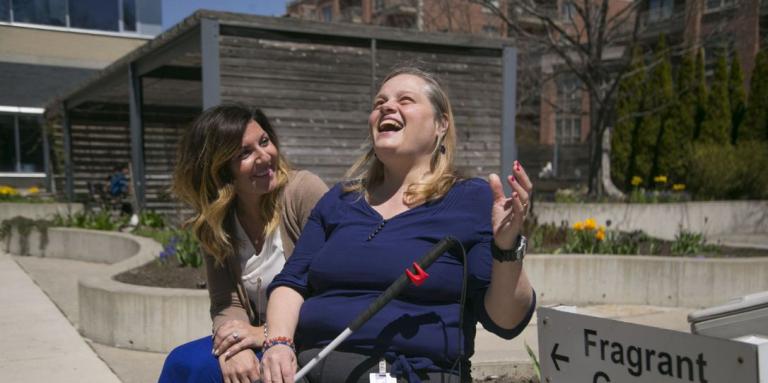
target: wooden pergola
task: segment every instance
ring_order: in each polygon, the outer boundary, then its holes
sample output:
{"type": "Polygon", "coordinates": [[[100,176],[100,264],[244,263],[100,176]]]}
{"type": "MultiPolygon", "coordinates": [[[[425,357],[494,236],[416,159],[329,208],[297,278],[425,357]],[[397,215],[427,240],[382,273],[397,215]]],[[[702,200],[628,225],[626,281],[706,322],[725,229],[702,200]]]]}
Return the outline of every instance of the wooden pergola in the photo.
{"type": "Polygon", "coordinates": [[[309,169],[329,183],[337,182],[363,149],[367,135],[366,122],[375,85],[392,66],[417,59],[420,65],[438,74],[452,99],[459,136],[457,165],[468,177],[501,171],[500,167],[516,158],[515,123],[516,51],[510,41],[466,35],[442,34],[359,25],[319,23],[299,20],[207,11],[199,11],[161,35],[112,64],[73,91],[48,105],[45,116],[55,128],[54,140],[63,158],[63,189],[70,202],[86,193],[89,183],[103,181],[113,166],[131,162],[134,190],[139,208],[168,209],[175,203],[167,192],[175,159],[176,140],[201,110],[225,102],[240,102],[261,108],[270,117],[279,135],[284,153],[295,167],[309,169]]]}

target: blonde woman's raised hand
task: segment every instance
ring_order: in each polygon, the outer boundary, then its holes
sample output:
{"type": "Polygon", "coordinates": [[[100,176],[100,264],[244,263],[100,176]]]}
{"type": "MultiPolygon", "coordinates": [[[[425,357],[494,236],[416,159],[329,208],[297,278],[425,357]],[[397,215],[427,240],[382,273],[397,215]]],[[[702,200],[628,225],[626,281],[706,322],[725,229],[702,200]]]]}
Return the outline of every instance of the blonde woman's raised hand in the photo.
{"type": "Polygon", "coordinates": [[[490,174],[489,181],[493,194],[492,225],[495,244],[501,249],[508,250],[514,247],[518,236],[522,231],[523,225],[528,209],[531,194],[533,186],[525,171],[518,161],[514,161],[511,173],[505,178],[512,190],[512,194],[506,197],[500,178],[495,174],[490,174]]]}

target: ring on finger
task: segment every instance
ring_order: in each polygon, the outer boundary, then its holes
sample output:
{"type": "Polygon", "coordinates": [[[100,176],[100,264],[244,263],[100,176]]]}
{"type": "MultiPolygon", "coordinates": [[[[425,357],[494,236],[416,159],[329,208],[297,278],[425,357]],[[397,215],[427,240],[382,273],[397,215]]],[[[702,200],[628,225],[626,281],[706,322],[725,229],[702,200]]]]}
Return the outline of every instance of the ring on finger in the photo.
{"type": "Polygon", "coordinates": [[[232,334],[232,338],[235,340],[237,340],[239,338],[239,334],[237,332],[233,332],[232,334]]]}

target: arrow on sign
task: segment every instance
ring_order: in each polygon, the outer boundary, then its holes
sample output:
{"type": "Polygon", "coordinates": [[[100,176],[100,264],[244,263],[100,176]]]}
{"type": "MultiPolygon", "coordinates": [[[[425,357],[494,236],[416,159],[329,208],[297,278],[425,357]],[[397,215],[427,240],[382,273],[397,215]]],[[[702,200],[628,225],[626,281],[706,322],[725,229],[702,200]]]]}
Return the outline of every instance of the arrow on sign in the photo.
{"type": "Polygon", "coordinates": [[[571,360],[568,356],[557,354],[557,350],[559,346],[559,343],[555,343],[555,344],[551,353],[551,357],[555,366],[558,372],[559,370],[560,372],[560,368],[557,361],[561,361],[567,363],[571,360]]]}

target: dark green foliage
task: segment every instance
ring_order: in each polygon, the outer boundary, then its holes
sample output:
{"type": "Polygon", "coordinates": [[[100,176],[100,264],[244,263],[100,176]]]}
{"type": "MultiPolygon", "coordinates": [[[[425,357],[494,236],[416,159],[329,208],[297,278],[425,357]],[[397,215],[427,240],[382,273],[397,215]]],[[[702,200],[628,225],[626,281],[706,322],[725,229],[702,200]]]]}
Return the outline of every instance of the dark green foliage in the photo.
{"type": "Polygon", "coordinates": [[[616,105],[616,122],[611,134],[611,175],[615,184],[626,189],[629,188],[629,184],[632,177],[636,172],[635,157],[633,150],[633,144],[639,131],[642,127],[644,119],[642,111],[644,107],[645,67],[642,49],[636,46],[633,50],[631,67],[619,84],[618,98],[616,105]]]}
{"type": "Polygon", "coordinates": [[[688,139],[688,143],[694,136],[698,106],[698,87],[696,71],[696,58],[693,52],[688,52],[682,58],[677,75],[677,94],[680,101],[680,128],[681,134],[685,135],[688,139]]]}
{"type": "Polygon", "coordinates": [[[713,143],[697,143],[694,147],[693,155],[690,160],[689,189],[697,200],[726,199],[761,199],[768,198],[768,172],[764,171],[768,168],[768,143],[756,141],[741,142],[737,147],[729,144],[713,143]]]}
{"type": "Polygon", "coordinates": [[[695,68],[695,83],[694,92],[696,108],[693,118],[694,122],[694,139],[698,139],[705,118],[707,113],[707,108],[708,92],[703,51],[700,49],[696,57],[695,68]]]}
{"type": "Polygon", "coordinates": [[[659,40],[654,59],[654,65],[649,83],[649,109],[653,112],[649,114],[647,128],[644,132],[647,136],[644,141],[645,145],[643,149],[651,159],[651,167],[649,177],[645,179],[645,185],[651,185],[653,176],[665,175],[675,182],[679,182],[685,175],[685,159],[687,155],[689,139],[685,134],[681,116],[681,106],[673,85],[670,57],[664,36],[662,35],[659,40]]]}
{"type": "Polygon", "coordinates": [[[746,98],[744,88],[744,78],[738,54],[738,52],[734,52],[731,63],[729,76],[728,89],[731,112],[731,143],[736,144],[740,130],[746,114],[746,98]]]}
{"type": "Polygon", "coordinates": [[[711,143],[726,144],[731,142],[731,111],[728,93],[728,69],[727,60],[724,52],[718,58],[713,78],[710,87],[711,91],[709,95],[706,109],[706,113],[697,141],[705,143],[711,143]]]}
{"type": "Polygon", "coordinates": [[[763,51],[759,51],[756,57],[755,63],[750,81],[750,91],[748,104],[743,128],[740,129],[737,142],[752,140],[761,140],[768,141],[768,55],[763,51]]]}
{"type": "Polygon", "coordinates": [[[0,222],[0,240],[6,240],[6,251],[10,251],[10,242],[14,228],[18,235],[20,255],[29,255],[29,236],[33,229],[37,229],[40,236],[39,250],[43,250],[47,247],[48,241],[48,229],[50,222],[38,219],[33,219],[21,216],[17,216],[0,222]]]}

